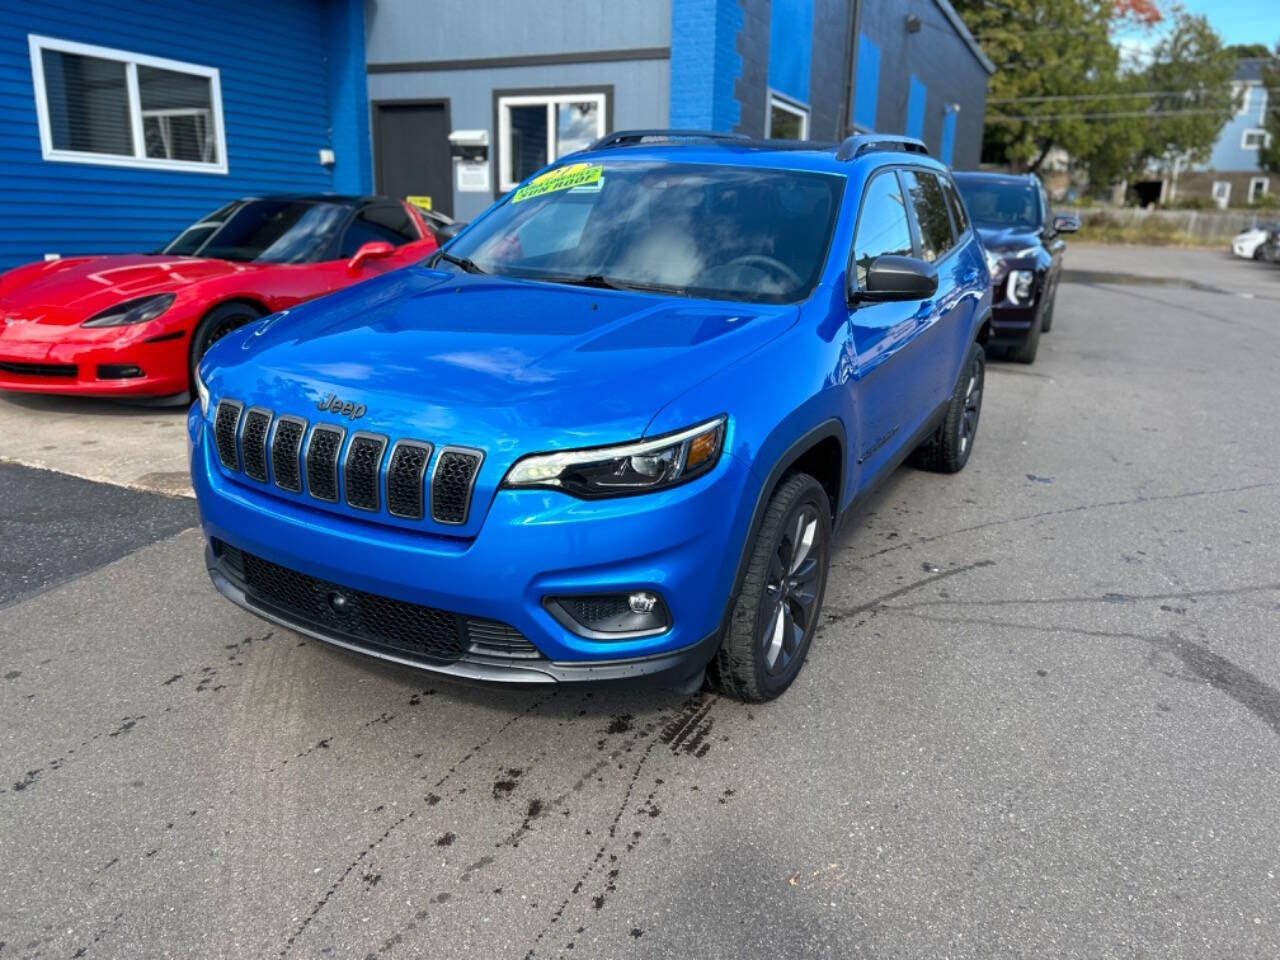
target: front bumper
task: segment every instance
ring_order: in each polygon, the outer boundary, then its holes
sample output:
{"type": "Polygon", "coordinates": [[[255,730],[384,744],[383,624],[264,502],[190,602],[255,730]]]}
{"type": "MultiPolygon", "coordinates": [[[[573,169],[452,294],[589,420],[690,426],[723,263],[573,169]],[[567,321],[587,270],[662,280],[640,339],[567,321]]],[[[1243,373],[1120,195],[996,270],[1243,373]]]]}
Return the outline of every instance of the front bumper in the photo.
{"type": "Polygon", "coordinates": [[[123,334],[105,327],[98,335],[90,334],[85,341],[23,339],[11,334],[0,337],[0,389],[45,394],[125,396],[166,396],[188,391],[187,366],[188,337],[185,330],[154,334],[149,331],[130,331],[123,334]],[[136,367],[141,375],[119,376],[104,368],[136,367]]]}
{"type": "Polygon", "coordinates": [[[538,659],[504,659],[466,654],[451,660],[404,654],[359,639],[262,602],[211,549],[206,556],[212,580],[222,594],[253,613],[326,642],[462,679],[531,683],[616,680],[678,683],[698,673],[713,656],[758,484],[751,471],[727,452],[709,475],[664,492],[614,500],[583,502],[556,492],[499,490],[490,503],[475,503],[472,508],[485,513],[483,525],[473,538],[452,537],[338,515],[281,497],[227,475],[218,464],[197,408],[193,408],[190,423],[192,477],[206,537],[317,580],[399,601],[510,625],[538,649],[538,659]],[[544,597],[601,594],[643,589],[660,594],[671,613],[671,629],[655,636],[609,641],[583,638],[565,628],[543,606],[544,597]]]}

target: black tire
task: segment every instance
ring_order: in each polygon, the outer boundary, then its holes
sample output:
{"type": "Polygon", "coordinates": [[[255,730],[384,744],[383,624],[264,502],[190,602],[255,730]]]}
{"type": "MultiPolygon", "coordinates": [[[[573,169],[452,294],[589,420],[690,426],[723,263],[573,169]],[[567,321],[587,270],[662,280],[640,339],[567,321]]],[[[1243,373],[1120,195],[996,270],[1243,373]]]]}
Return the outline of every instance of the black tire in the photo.
{"type": "Polygon", "coordinates": [[[1028,364],[1033,364],[1036,358],[1042,328],[1043,316],[1043,308],[1036,313],[1031,327],[1025,340],[1016,346],[1010,348],[1008,354],[1009,359],[1019,363],[1028,364]]]}
{"type": "Polygon", "coordinates": [[[1253,250],[1252,259],[1256,261],[1262,261],[1264,258],[1264,252],[1261,244],[1253,250]]]}
{"type": "Polygon", "coordinates": [[[813,476],[797,472],[785,478],[770,498],[762,523],[754,539],[742,588],[731,612],[719,650],[708,667],[708,685],[724,694],[747,702],[763,702],[776,698],[788,688],[803,666],[820,614],[828,572],[832,528],[830,503],[826,492],[813,476]],[[795,547],[797,539],[806,546],[797,560],[795,547]]]}
{"type": "Polygon", "coordinates": [[[212,309],[201,319],[192,336],[189,351],[189,376],[192,392],[194,396],[195,375],[199,362],[212,344],[233,330],[265,315],[262,309],[251,303],[237,301],[222,304],[212,309]]]}
{"type": "Polygon", "coordinates": [[[1041,334],[1051,332],[1054,311],[1056,304],[1056,283],[1044,307],[1041,322],[1041,334]]]}
{"type": "Polygon", "coordinates": [[[915,451],[912,457],[913,464],[921,468],[943,473],[955,473],[964,468],[974,446],[980,417],[985,375],[985,352],[981,345],[973,344],[958,379],[942,423],[931,437],[915,451]]]}

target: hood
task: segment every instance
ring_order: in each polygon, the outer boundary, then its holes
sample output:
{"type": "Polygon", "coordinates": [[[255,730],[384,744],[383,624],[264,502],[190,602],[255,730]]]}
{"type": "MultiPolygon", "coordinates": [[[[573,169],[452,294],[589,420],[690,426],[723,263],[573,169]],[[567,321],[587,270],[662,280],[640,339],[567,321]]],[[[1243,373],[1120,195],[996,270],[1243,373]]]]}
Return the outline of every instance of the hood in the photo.
{"type": "Polygon", "coordinates": [[[1011,250],[1018,250],[1041,245],[1041,238],[1038,231],[1020,227],[1009,227],[987,226],[974,223],[986,249],[995,252],[1003,252],[1011,250]]]}
{"type": "Polygon", "coordinates": [[[204,365],[213,397],[227,396],[270,409],[402,438],[479,447],[493,459],[508,461],[533,450],[588,446],[640,437],[657,410],[691,386],[780,334],[798,317],[798,307],[703,301],[486,276],[456,275],[413,266],[273,316],[228,336],[213,348],[204,365]],[[365,408],[365,416],[350,423],[316,405],[331,395],[365,408]]]}
{"type": "Polygon", "coordinates": [[[0,277],[0,308],[6,315],[32,322],[63,325],[78,324],[99,312],[123,301],[151,294],[174,291],[208,279],[260,269],[257,265],[199,258],[155,255],[125,255],[69,258],[26,266],[0,277]]]}

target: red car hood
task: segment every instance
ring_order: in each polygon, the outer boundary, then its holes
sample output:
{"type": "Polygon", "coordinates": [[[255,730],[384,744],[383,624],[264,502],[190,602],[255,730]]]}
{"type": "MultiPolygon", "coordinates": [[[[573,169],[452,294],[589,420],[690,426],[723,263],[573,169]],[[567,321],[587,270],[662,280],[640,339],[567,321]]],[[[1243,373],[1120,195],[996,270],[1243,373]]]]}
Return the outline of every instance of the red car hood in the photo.
{"type": "Polygon", "coordinates": [[[78,324],[99,312],[123,301],[150,294],[176,291],[193,283],[233,274],[259,270],[259,265],[198,258],[151,255],[122,255],[70,258],[20,267],[0,277],[0,314],[5,320],[60,325],[78,324]]]}

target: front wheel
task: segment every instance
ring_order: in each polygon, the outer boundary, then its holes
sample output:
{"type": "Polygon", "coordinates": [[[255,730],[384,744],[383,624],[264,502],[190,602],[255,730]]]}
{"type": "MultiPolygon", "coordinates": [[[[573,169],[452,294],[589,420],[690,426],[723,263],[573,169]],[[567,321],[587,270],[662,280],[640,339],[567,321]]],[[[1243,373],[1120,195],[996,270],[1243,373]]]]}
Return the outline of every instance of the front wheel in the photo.
{"type": "Polygon", "coordinates": [[[265,315],[260,309],[251,304],[239,302],[223,303],[212,309],[201,319],[192,337],[189,353],[189,376],[193,393],[198,366],[207,351],[215,342],[234,330],[265,315]]]}
{"type": "Polygon", "coordinates": [[[764,518],[752,544],[748,567],[742,589],[734,605],[721,646],[708,668],[710,686],[725,694],[747,702],[762,702],[776,698],[789,687],[800,671],[814,635],[824,595],[828,569],[832,528],[830,503],[825,489],[810,474],[796,473],[785,479],[770,499],[764,518]]]}

